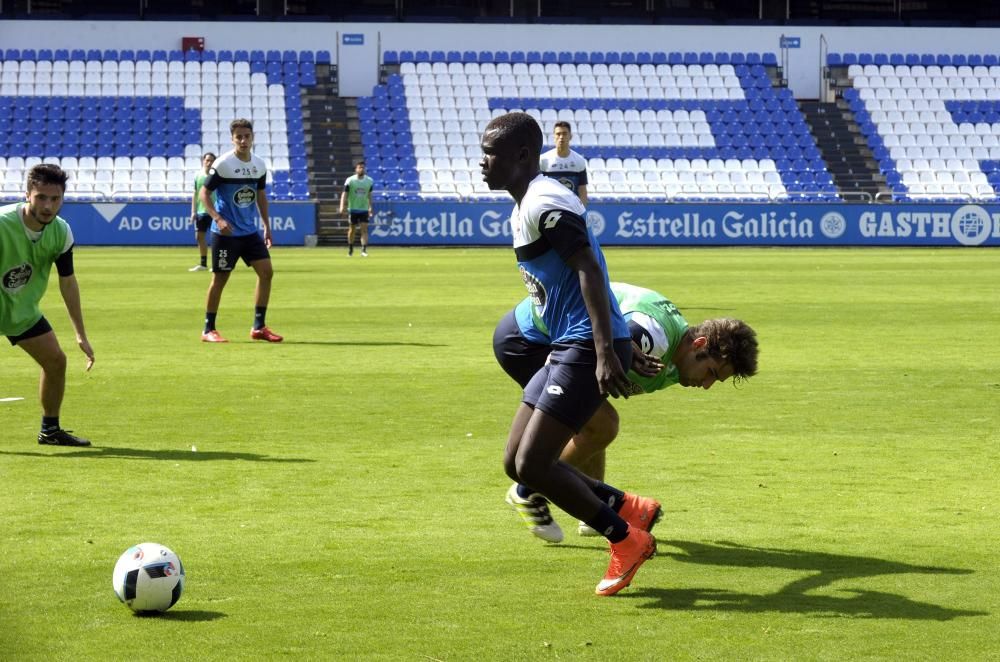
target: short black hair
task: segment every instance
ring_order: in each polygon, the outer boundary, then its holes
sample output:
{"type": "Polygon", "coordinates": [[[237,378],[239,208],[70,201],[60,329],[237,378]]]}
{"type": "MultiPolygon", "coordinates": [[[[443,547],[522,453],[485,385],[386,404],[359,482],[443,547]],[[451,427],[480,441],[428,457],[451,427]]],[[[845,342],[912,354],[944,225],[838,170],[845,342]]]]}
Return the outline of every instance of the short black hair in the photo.
{"type": "Polygon", "coordinates": [[[572,129],[570,123],[567,121],[557,121],[554,125],[554,130],[560,128],[564,128],[572,134],[572,129]]]}
{"type": "Polygon", "coordinates": [[[217,157],[215,153],[214,155],[214,153],[209,151],[210,152],[205,152],[202,156],[202,160],[203,160],[207,157],[211,157],[214,161],[217,157]]]}
{"type": "Polygon", "coordinates": [[[541,129],[537,122],[531,115],[521,112],[511,112],[493,118],[486,127],[487,131],[497,131],[497,142],[514,141],[529,148],[536,157],[540,155],[543,142],[543,137],[541,129]]]}
{"type": "Polygon", "coordinates": [[[36,188],[40,186],[53,184],[58,185],[65,191],[69,175],[58,165],[50,163],[42,163],[32,167],[29,171],[26,180],[26,190],[30,192],[32,188],[36,188]]]}

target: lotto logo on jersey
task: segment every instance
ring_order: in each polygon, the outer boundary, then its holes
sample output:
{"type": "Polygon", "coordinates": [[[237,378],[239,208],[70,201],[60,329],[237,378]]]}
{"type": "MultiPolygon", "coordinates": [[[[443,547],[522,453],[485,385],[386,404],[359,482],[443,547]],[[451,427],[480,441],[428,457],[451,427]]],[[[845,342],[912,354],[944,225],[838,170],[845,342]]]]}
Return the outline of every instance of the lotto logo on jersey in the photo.
{"type": "Polygon", "coordinates": [[[12,268],[3,274],[2,282],[2,286],[5,291],[12,294],[23,288],[30,280],[33,273],[32,266],[28,263],[24,263],[12,268]]]}
{"type": "Polygon", "coordinates": [[[247,186],[243,186],[233,194],[233,201],[236,206],[242,208],[246,208],[251,206],[255,203],[256,195],[256,191],[251,187],[247,186]]]}

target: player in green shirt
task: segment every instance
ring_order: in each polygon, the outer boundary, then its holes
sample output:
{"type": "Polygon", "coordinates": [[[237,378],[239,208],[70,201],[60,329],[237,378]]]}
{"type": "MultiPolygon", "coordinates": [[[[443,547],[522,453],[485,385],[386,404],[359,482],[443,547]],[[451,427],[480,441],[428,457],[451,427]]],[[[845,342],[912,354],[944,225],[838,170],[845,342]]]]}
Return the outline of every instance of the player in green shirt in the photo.
{"type": "Polygon", "coordinates": [[[340,214],[344,213],[346,208],[349,212],[348,244],[349,248],[348,256],[353,255],[356,227],[360,234],[361,248],[361,255],[367,258],[368,232],[367,227],[372,211],[372,198],[373,180],[366,173],[366,165],[364,161],[359,161],[355,167],[355,174],[346,179],[340,203],[340,214]]]}
{"type": "MultiPolygon", "coordinates": [[[[212,218],[200,197],[200,193],[208,176],[209,170],[216,159],[216,154],[207,151],[202,158],[203,169],[195,176],[191,212],[191,216],[196,226],[196,239],[200,256],[200,263],[188,270],[192,272],[207,270],[207,248],[206,235],[212,223],[212,218]]],[[[211,199],[214,203],[215,196],[214,191],[211,195],[211,199]]]]}
{"type": "Polygon", "coordinates": [[[26,201],[0,207],[0,334],[6,335],[12,345],[19,346],[41,366],[40,395],[43,412],[38,444],[69,446],[90,446],[90,441],[75,436],[60,427],[59,416],[65,388],[67,360],[49,323],[40,311],[39,304],[47,288],[51,267],[55,263],[59,277],[59,288],[75,332],[77,344],[87,357],[87,371],[94,365],[94,353],[85,331],[78,284],[73,269],[73,235],[69,225],[57,215],[63,203],[67,174],[55,164],[41,164],[32,168],[27,176],[26,201]]]}
{"type": "MultiPolygon", "coordinates": [[[[628,373],[632,395],[656,392],[673,385],[708,389],[716,383],[732,378],[738,382],[756,374],[758,350],[755,331],[743,321],[729,318],[709,319],[691,328],[673,303],[657,292],[632,285],[612,282],[611,289],[627,322],[636,348],[633,357],[645,357],[659,368],[650,374],[633,360],[633,368],[628,373]]],[[[500,321],[494,335],[494,353],[502,368],[523,387],[546,361],[550,350],[549,339],[543,332],[530,298],[525,298],[500,321]]],[[[606,449],[616,437],[619,429],[619,416],[612,404],[607,399],[565,448],[560,459],[599,481],[604,479],[606,449]]],[[[551,542],[562,540],[562,532],[545,507],[543,512],[537,507],[533,521],[524,520],[535,535],[551,542]]],[[[598,535],[581,522],[580,535],[598,535]]]]}

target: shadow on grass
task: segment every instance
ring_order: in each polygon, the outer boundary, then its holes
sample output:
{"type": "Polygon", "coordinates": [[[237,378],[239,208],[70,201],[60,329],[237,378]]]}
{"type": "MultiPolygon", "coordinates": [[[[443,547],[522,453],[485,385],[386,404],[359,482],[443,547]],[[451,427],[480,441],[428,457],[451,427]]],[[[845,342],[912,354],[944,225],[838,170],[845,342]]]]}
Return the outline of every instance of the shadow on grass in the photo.
{"type": "Polygon", "coordinates": [[[227,614],[220,612],[200,610],[181,610],[171,610],[166,612],[160,613],[153,612],[149,613],[137,613],[136,616],[140,618],[152,618],[164,620],[195,622],[204,622],[218,620],[227,617],[227,614]]]}
{"type": "Polygon", "coordinates": [[[92,447],[64,452],[45,453],[36,451],[0,451],[0,455],[7,455],[54,458],[124,459],[183,461],[227,461],[238,460],[256,462],[289,463],[298,463],[315,462],[315,459],[273,457],[255,453],[217,451],[163,450],[137,449],[117,447],[92,447]]]}
{"type": "Polygon", "coordinates": [[[808,576],[785,585],[774,593],[756,594],[709,588],[686,588],[666,589],[638,587],[624,595],[634,598],[655,598],[654,602],[643,607],[672,610],[719,611],[750,613],[776,612],[855,617],[946,621],[963,616],[986,616],[988,612],[957,609],[916,601],[901,595],[846,587],[838,591],[846,597],[813,594],[809,592],[846,580],[897,574],[934,574],[963,575],[972,574],[972,570],[913,565],[883,559],[786,549],[756,548],[725,542],[710,544],[671,540],[660,541],[659,558],[665,557],[683,563],[725,567],[770,568],[809,572],[808,576]],[[680,552],[667,551],[667,545],[679,548],[680,552]]]}

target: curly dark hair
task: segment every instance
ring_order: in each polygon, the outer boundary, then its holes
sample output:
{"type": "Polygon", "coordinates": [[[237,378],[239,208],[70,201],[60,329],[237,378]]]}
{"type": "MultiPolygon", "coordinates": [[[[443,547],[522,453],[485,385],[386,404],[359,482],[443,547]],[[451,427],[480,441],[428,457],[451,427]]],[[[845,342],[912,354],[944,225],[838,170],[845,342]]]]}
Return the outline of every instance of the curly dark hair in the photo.
{"type": "Polygon", "coordinates": [[[26,190],[29,191],[39,186],[52,184],[59,185],[65,193],[66,186],[69,176],[60,166],[50,163],[41,163],[31,168],[28,173],[26,180],[26,190]]]}
{"type": "Polygon", "coordinates": [[[734,384],[743,381],[756,374],[758,367],[758,345],[755,331],[747,324],[741,320],[730,318],[709,319],[689,328],[688,332],[694,337],[704,336],[708,341],[699,356],[706,354],[731,365],[734,372],[733,376],[734,384]]]}

